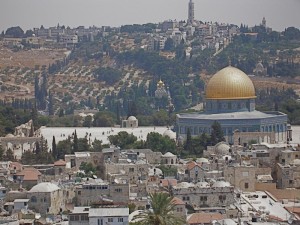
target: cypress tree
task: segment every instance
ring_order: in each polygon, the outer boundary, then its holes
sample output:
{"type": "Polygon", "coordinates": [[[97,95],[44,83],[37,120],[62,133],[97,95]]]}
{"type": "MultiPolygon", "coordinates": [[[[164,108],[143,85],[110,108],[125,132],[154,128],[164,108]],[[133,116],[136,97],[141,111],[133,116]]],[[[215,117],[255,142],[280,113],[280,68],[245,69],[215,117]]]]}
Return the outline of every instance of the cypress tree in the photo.
{"type": "Polygon", "coordinates": [[[53,136],[52,145],[52,154],[54,159],[57,160],[58,158],[58,154],[56,144],[55,136],[53,136]]]}
{"type": "Polygon", "coordinates": [[[186,141],[184,147],[185,150],[190,151],[192,150],[192,138],[190,129],[188,127],[187,132],[187,136],[186,141]]]}
{"type": "Polygon", "coordinates": [[[74,152],[78,152],[78,139],[76,129],[74,133],[73,146],[73,150],[72,154],[74,154],[74,152]]]}

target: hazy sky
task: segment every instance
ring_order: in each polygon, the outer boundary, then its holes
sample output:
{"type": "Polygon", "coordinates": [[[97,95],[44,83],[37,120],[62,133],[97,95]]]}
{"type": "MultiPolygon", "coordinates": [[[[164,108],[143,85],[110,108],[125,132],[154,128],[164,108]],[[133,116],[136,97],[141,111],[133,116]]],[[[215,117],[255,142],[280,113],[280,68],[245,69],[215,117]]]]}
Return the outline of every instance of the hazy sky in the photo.
{"type": "MultiPolygon", "coordinates": [[[[123,24],[158,22],[169,19],[186,20],[188,0],[0,0],[0,31],[5,30],[9,27],[20,25],[24,30],[39,27],[43,24],[45,27],[54,26],[58,24],[72,27],[76,27],[80,25],[89,26],[93,25],[98,26],[108,25],[113,26],[119,26],[123,24]]],[[[194,0],[195,4],[195,19],[203,21],[212,21],[233,23],[238,25],[244,23],[250,26],[261,23],[263,16],[266,16],[268,26],[276,30],[281,31],[286,27],[293,26],[300,28],[300,0],[194,0]]]]}

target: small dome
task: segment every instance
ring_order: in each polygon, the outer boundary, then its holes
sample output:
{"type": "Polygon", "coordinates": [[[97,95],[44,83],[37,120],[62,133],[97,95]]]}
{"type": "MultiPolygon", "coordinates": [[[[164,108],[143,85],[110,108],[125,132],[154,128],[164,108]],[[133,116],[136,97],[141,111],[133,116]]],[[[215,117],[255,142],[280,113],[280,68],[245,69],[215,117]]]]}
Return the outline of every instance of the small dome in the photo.
{"type": "Polygon", "coordinates": [[[78,115],[81,117],[85,117],[88,116],[84,113],[79,113],[78,115]]]}
{"type": "Polygon", "coordinates": [[[210,187],[208,183],[206,182],[199,182],[195,185],[202,188],[206,187],[210,187]]]}
{"type": "Polygon", "coordinates": [[[164,82],[161,80],[159,80],[157,84],[158,87],[163,87],[164,86],[164,82]]]}
{"type": "Polygon", "coordinates": [[[177,156],[171,153],[172,152],[168,152],[164,154],[163,157],[175,157],[177,156]]]}
{"type": "Polygon", "coordinates": [[[7,134],[5,137],[9,138],[14,137],[16,137],[12,134],[7,134]]]}
{"type": "Polygon", "coordinates": [[[221,158],[223,158],[223,160],[231,160],[233,158],[229,155],[225,155],[221,158]]]}
{"type": "Polygon", "coordinates": [[[209,160],[205,158],[200,158],[195,161],[198,163],[209,163],[209,160]]]}
{"type": "Polygon", "coordinates": [[[293,165],[298,165],[296,166],[300,165],[300,159],[295,159],[290,163],[293,165]]]}
{"type": "Polygon", "coordinates": [[[176,140],[176,133],[169,129],[167,130],[163,133],[163,136],[168,137],[173,140],[176,140]]]}
{"type": "Polygon", "coordinates": [[[206,87],[206,99],[216,99],[214,100],[223,99],[227,99],[231,100],[236,99],[251,99],[256,98],[255,93],[255,89],[253,84],[250,78],[242,71],[234,67],[229,66],[224,68],[216,73],[209,81],[206,87]]]}
{"type": "Polygon", "coordinates": [[[138,119],[134,116],[130,116],[130,118],[129,116],[127,120],[130,121],[136,121],[138,119]]]}
{"type": "Polygon", "coordinates": [[[163,175],[163,173],[161,169],[157,168],[149,168],[149,173],[148,171],[149,175],[149,176],[158,175],[163,175]]]}
{"type": "Polygon", "coordinates": [[[195,185],[191,183],[186,182],[182,182],[178,184],[177,183],[176,188],[185,188],[194,187],[195,185]]]}
{"type": "Polygon", "coordinates": [[[214,187],[230,187],[231,186],[230,183],[223,181],[217,181],[211,186],[214,187]]]}
{"type": "Polygon", "coordinates": [[[225,155],[229,154],[229,152],[230,146],[227,144],[223,142],[218,143],[215,147],[215,153],[221,155],[225,155]]]}
{"type": "Polygon", "coordinates": [[[29,191],[30,192],[52,192],[60,189],[57,185],[49,182],[43,182],[41,183],[40,183],[32,187],[29,191]]]}

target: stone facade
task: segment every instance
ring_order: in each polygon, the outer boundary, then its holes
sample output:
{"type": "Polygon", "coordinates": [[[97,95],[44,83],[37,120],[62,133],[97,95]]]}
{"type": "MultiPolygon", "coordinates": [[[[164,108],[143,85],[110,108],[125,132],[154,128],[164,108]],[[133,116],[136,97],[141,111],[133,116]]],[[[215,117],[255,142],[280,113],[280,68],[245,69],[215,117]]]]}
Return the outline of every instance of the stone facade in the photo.
{"type": "Polygon", "coordinates": [[[126,180],[131,183],[135,184],[138,180],[145,180],[148,176],[148,170],[151,166],[145,162],[140,164],[138,163],[135,164],[131,163],[107,163],[105,164],[107,173],[107,180],[111,181],[117,178],[122,178],[126,180]]]}
{"type": "Polygon", "coordinates": [[[284,165],[279,163],[277,165],[277,188],[283,189],[290,188],[300,188],[300,160],[298,161],[297,159],[298,162],[294,164],[286,165],[288,164],[284,165]]]}
{"type": "Polygon", "coordinates": [[[104,164],[104,156],[102,152],[75,152],[75,154],[73,155],[65,155],[65,161],[68,168],[74,168],[78,171],[80,166],[82,162],[91,163],[96,167],[100,165],[100,164],[104,164]]]}
{"type": "Polygon", "coordinates": [[[65,209],[64,202],[65,197],[62,190],[58,188],[52,189],[48,189],[43,186],[46,183],[41,183],[36,186],[40,185],[40,186],[39,190],[36,190],[34,186],[28,193],[27,191],[27,198],[30,199],[29,204],[29,209],[31,209],[42,214],[42,215],[49,214],[57,214],[61,211],[65,209]]]}
{"type": "Polygon", "coordinates": [[[104,198],[112,200],[116,202],[128,203],[129,199],[129,183],[111,184],[106,183],[102,182],[104,183],[95,183],[83,184],[80,186],[76,187],[75,192],[76,205],[81,206],[89,206],[95,203],[99,202],[104,198]]]}
{"type": "Polygon", "coordinates": [[[226,181],[230,182],[235,188],[237,188],[242,191],[251,192],[256,191],[255,188],[255,184],[257,179],[257,175],[270,175],[271,173],[271,168],[260,168],[252,166],[242,166],[239,165],[235,166],[231,166],[225,167],[224,173],[224,177],[226,181]]]}
{"type": "Polygon", "coordinates": [[[195,208],[206,207],[221,207],[225,205],[229,205],[234,203],[234,187],[232,186],[207,186],[203,187],[200,183],[200,185],[194,185],[188,184],[190,185],[182,186],[178,185],[172,188],[172,192],[173,196],[178,198],[180,199],[187,204],[191,205],[195,208]]]}
{"type": "Polygon", "coordinates": [[[135,160],[135,161],[139,159],[145,159],[148,164],[157,164],[161,163],[162,155],[162,153],[160,152],[154,152],[150,149],[128,149],[130,150],[125,150],[121,152],[123,153],[125,152],[126,156],[127,154],[128,159],[135,160]]]}

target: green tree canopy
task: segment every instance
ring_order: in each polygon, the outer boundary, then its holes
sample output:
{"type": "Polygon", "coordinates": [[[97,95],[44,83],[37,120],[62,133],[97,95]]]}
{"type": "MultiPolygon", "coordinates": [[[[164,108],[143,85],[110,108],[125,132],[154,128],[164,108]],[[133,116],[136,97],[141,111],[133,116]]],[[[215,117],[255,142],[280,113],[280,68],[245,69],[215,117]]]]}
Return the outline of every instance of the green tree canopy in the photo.
{"type": "Polygon", "coordinates": [[[151,208],[144,211],[140,214],[134,217],[134,219],[139,219],[139,223],[142,225],[180,225],[185,224],[185,220],[181,217],[177,215],[174,213],[175,207],[174,203],[172,201],[172,197],[165,193],[159,193],[157,192],[153,194],[150,194],[151,208]]]}
{"type": "Polygon", "coordinates": [[[93,126],[96,127],[110,127],[114,126],[115,122],[114,117],[115,119],[115,115],[113,113],[104,111],[100,111],[102,112],[99,112],[94,115],[93,126]]]}
{"type": "Polygon", "coordinates": [[[79,168],[79,169],[84,171],[86,175],[90,174],[94,174],[96,172],[96,168],[94,167],[92,163],[82,162],[79,168]]]}
{"type": "Polygon", "coordinates": [[[133,134],[129,134],[125,131],[121,131],[116,135],[112,135],[108,136],[110,143],[121,148],[121,149],[128,148],[136,141],[137,141],[137,139],[133,134]]]}
{"type": "Polygon", "coordinates": [[[145,143],[145,147],[150,149],[154,151],[158,151],[163,153],[163,154],[167,152],[171,152],[175,154],[176,154],[176,145],[175,141],[170,139],[169,137],[165,137],[158,133],[154,132],[150,132],[147,136],[147,139],[145,143]]]}
{"type": "Polygon", "coordinates": [[[95,78],[99,80],[100,81],[105,81],[108,85],[112,85],[119,81],[122,75],[122,74],[119,70],[111,68],[104,68],[100,67],[102,68],[97,69],[94,73],[95,78]]]}
{"type": "Polygon", "coordinates": [[[216,122],[218,121],[213,121],[215,122],[213,123],[211,129],[212,127],[211,134],[211,144],[214,145],[215,145],[220,142],[225,141],[224,135],[221,127],[220,123],[216,122]]]}

